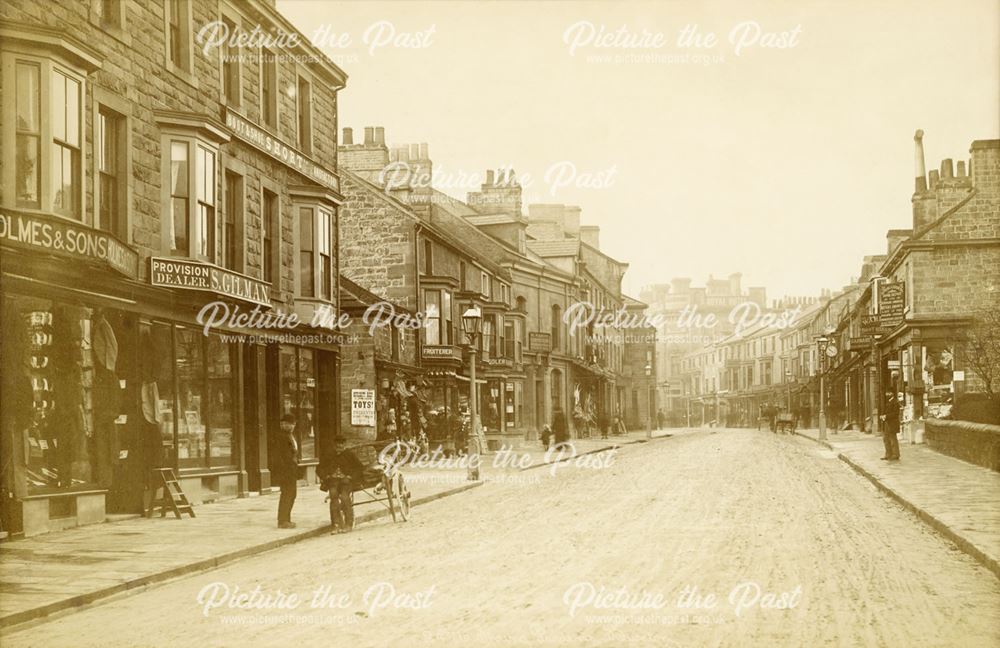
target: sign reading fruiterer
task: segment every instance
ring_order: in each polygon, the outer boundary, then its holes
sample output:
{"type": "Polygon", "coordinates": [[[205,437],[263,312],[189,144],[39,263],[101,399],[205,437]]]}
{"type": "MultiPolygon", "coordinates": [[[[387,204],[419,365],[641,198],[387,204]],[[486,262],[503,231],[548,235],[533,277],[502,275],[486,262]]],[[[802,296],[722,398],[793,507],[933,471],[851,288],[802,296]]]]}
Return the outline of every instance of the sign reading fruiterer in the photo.
{"type": "Polygon", "coordinates": [[[881,327],[888,329],[894,329],[903,323],[905,302],[905,284],[901,282],[889,282],[881,285],[878,292],[879,318],[881,327]]]}
{"type": "Polygon", "coordinates": [[[351,422],[352,426],[374,427],[376,425],[375,410],[375,391],[366,389],[351,389],[351,422]]]}
{"type": "Polygon", "coordinates": [[[247,142],[298,172],[310,178],[319,184],[339,193],[339,180],[336,175],[327,170],[296,149],[292,148],[232,110],[226,110],[226,125],[238,138],[247,142]]]}
{"type": "Polygon", "coordinates": [[[544,353],[551,352],[552,348],[551,335],[550,333],[537,332],[529,332],[529,351],[534,352],[539,352],[544,353]]]}
{"type": "Polygon", "coordinates": [[[221,295],[269,307],[271,306],[270,285],[263,281],[204,262],[182,259],[159,258],[153,257],[151,261],[150,281],[152,285],[211,292],[221,295]]]}
{"type": "Polygon", "coordinates": [[[138,253],[125,245],[109,233],[72,223],[60,218],[7,210],[0,210],[0,241],[5,245],[30,249],[76,259],[101,263],[134,280],[138,275],[138,253]]]}

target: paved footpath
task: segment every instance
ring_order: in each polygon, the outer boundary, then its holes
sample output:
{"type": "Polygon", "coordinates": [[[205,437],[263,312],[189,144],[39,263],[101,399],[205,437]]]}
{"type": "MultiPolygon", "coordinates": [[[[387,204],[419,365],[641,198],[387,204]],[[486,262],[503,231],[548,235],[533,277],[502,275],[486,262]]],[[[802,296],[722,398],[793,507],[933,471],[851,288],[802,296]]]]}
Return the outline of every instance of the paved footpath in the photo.
{"type": "MultiPolygon", "coordinates": [[[[843,460],[885,492],[916,514],[1000,577],[1000,474],[940,453],[923,444],[915,445],[900,443],[901,460],[897,462],[881,461],[884,449],[881,437],[854,431],[830,431],[825,444],[843,460]]],[[[818,431],[813,428],[796,431],[801,435],[818,441],[818,431]]]]}
{"type": "MultiPolygon", "coordinates": [[[[195,507],[197,518],[133,518],[0,543],[0,627],[17,624],[190,573],[201,571],[327,532],[329,525],[328,505],[324,502],[325,494],[315,486],[300,487],[292,516],[298,528],[289,530],[276,528],[277,491],[264,496],[227,500],[195,507]]],[[[574,452],[545,456],[538,443],[521,450],[508,462],[494,462],[495,452],[483,456],[483,480],[477,483],[467,482],[465,469],[404,469],[414,506],[493,481],[514,480],[519,472],[512,459],[527,455],[533,465],[645,440],[645,432],[610,438],[573,440],[574,452]]],[[[389,514],[380,503],[356,508],[358,523],[389,514]]]]}

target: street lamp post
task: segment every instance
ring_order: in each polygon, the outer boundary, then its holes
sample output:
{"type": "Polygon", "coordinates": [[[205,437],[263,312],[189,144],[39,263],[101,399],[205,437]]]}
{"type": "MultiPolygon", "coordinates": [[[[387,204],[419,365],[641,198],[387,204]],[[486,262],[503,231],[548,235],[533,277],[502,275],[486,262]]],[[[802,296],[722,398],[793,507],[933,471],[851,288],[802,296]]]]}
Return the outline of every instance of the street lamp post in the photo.
{"type": "Polygon", "coordinates": [[[829,343],[829,339],[825,335],[818,338],[819,372],[820,383],[819,384],[819,429],[819,439],[826,442],[827,436],[825,405],[825,388],[824,379],[827,347],[829,343]]]}
{"type": "Polygon", "coordinates": [[[652,371],[651,365],[647,364],[644,368],[647,379],[646,383],[647,399],[647,439],[652,439],[652,419],[654,415],[653,409],[652,394],[650,379],[652,371]]]}
{"type": "Polygon", "coordinates": [[[470,423],[467,441],[468,465],[467,480],[477,481],[480,479],[479,468],[480,457],[479,438],[476,427],[478,422],[477,391],[476,375],[477,341],[481,331],[482,321],[482,315],[478,306],[472,306],[462,314],[462,323],[463,329],[469,340],[470,346],[470,423]]]}

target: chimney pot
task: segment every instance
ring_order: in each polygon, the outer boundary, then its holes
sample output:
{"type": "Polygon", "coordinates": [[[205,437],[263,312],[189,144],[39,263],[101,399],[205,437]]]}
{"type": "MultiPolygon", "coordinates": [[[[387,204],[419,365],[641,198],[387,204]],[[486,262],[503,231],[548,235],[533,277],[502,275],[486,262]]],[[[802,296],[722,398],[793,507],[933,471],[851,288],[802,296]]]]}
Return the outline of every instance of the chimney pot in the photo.
{"type": "Polygon", "coordinates": [[[364,146],[372,146],[374,143],[374,127],[364,127],[364,146]]]}
{"type": "Polygon", "coordinates": [[[406,145],[402,145],[397,148],[397,156],[399,161],[404,162],[409,162],[409,150],[406,145]]]}
{"type": "Polygon", "coordinates": [[[343,145],[353,145],[353,129],[349,127],[345,127],[343,130],[343,145]]]}
{"type": "Polygon", "coordinates": [[[375,127],[375,144],[379,146],[385,146],[385,132],[384,127],[375,127]]]}
{"type": "Polygon", "coordinates": [[[953,177],[953,168],[952,159],[944,159],[941,163],[941,179],[949,179],[953,177]]]}
{"type": "Polygon", "coordinates": [[[963,160],[958,160],[957,163],[957,169],[956,173],[957,177],[967,177],[966,168],[966,162],[963,160]]]}
{"type": "Polygon", "coordinates": [[[486,173],[485,185],[490,186],[494,185],[494,170],[487,170],[486,173]]]}
{"type": "Polygon", "coordinates": [[[420,159],[425,160],[429,160],[428,147],[428,143],[421,143],[419,148],[420,152],[420,159]]]}
{"type": "Polygon", "coordinates": [[[918,194],[927,190],[927,185],[923,146],[922,139],[925,133],[919,129],[915,133],[914,137],[915,147],[915,189],[918,194]]]}
{"type": "Polygon", "coordinates": [[[931,170],[929,174],[929,187],[931,191],[935,190],[939,180],[939,174],[938,170],[931,170]]]}

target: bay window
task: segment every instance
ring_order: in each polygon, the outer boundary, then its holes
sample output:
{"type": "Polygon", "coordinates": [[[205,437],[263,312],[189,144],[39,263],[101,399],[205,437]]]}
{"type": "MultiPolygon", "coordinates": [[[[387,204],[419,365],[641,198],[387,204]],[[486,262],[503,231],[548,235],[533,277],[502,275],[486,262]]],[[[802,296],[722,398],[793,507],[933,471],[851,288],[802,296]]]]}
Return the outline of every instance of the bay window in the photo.
{"type": "Polygon", "coordinates": [[[16,65],[16,83],[15,88],[16,112],[16,156],[15,161],[17,206],[40,208],[40,114],[40,87],[41,70],[38,64],[28,62],[18,61],[16,65]]]}
{"type": "Polygon", "coordinates": [[[161,194],[164,207],[161,248],[172,255],[194,258],[213,263],[220,259],[217,242],[217,218],[220,178],[218,144],[228,141],[228,135],[215,127],[214,123],[202,121],[196,116],[180,116],[175,113],[154,113],[164,133],[161,140],[163,153],[162,172],[164,180],[161,194]]]}
{"type": "Polygon", "coordinates": [[[515,355],[515,320],[511,319],[505,320],[503,337],[504,341],[504,356],[512,360],[516,360],[515,355]]]}
{"type": "Polygon", "coordinates": [[[328,301],[334,301],[335,293],[334,277],[336,261],[335,253],[336,245],[336,222],[332,209],[316,205],[299,207],[298,244],[298,276],[300,296],[317,298],[328,301]]]}
{"type": "Polygon", "coordinates": [[[454,344],[454,330],[452,316],[452,297],[450,292],[446,291],[441,291],[441,323],[442,327],[441,338],[441,344],[454,344]]]}
{"type": "MultiPolygon", "coordinates": [[[[2,165],[3,206],[42,210],[81,222],[84,218],[83,163],[85,151],[83,134],[85,85],[86,74],[97,68],[97,62],[87,59],[80,69],[55,55],[61,52],[59,45],[52,43],[53,57],[33,56],[17,51],[4,51],[2,57],[2,87],[9,90],[10,118],[0,122],[3,150],[8,153],[8,164],[2,165]]],[[[16,47],[20,41],[30,42],[34,49],[41,49],[34,34],[8,31],[0,42],[3,47],[16,47]]]]}
{"type": "Polygon", "coordinates": [[[427,345],[438,345],[442,344],[441,331],[441,310],[440,299],[441,293],[437,290],[424,290],[424,312],[425,316],[424,329],[424,343],[427,345]]]}
{"type": "Polygon", "coordinates": [[[314,278],[315,274],[313,270],[315,256],[315,221],[313,208],[304,207],[299,209],[299,266],[298,270],[300,286],[299,295],[309,297],[315,297],[315,283],[314,278]]]}

